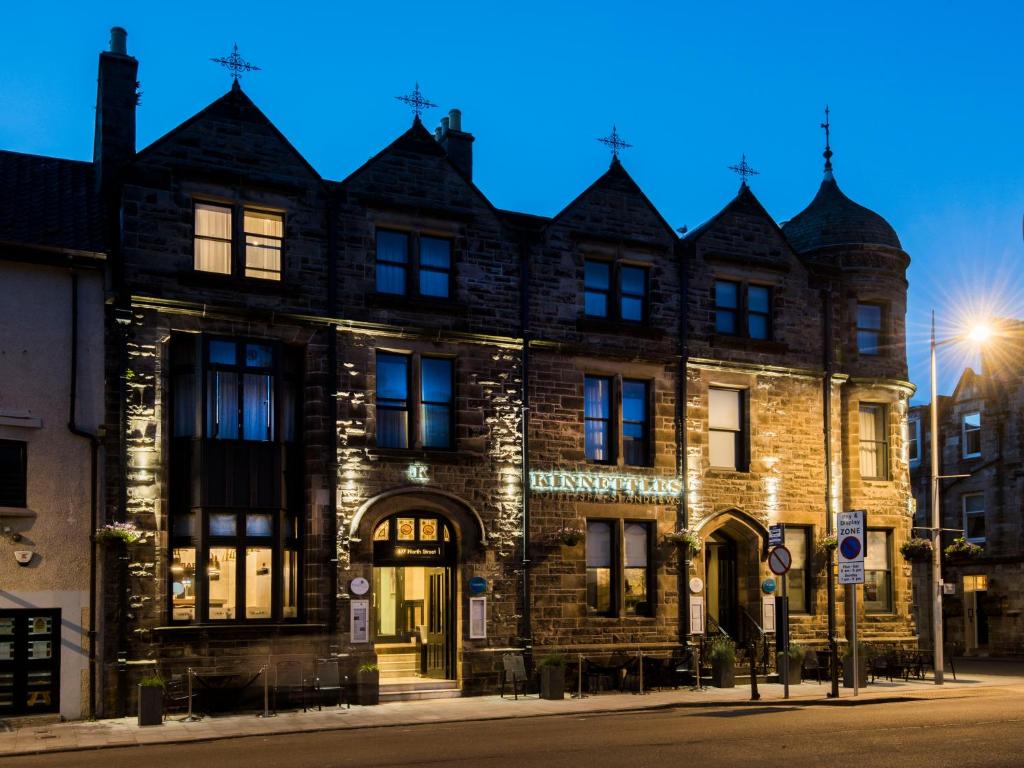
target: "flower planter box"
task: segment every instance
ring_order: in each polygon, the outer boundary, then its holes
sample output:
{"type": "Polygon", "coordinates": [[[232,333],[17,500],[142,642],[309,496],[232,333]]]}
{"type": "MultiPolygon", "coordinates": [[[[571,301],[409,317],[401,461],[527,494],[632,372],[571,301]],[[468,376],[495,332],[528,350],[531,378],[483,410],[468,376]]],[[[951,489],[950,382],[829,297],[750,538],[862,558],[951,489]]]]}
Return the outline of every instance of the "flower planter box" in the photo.
{"type": "MultiPolygon", "coordinates": [[[[843,687],[850,688],[854,688],[854,682],[852,666],[852,659],[848,658],[844,658],[842,662],[843,676],[843,687]]],[[[861,656],[858,658],[859,688],[865,688],[868,683],[868,675],[869,663],[867,659],[861,656]]]]}
{"type": "Polygon", "coordinates": [[[781,654],[777,655],[777,667],[779,674],[779,679],[780,683],[787,683],[790,685],[797,685],[801,683],[802,679],[802,659],[798,660],[793,659],[781,654]]]}
{"type": "Polygon", "coordinates": [[[360,705],[375,705],[379,704],[379,671],[357,671],[356,678],[356,703],[360,705]]]}
{"type": "Polygon", "coordinates": [[[540,669],[540,695],[541,699],[552,700],[560,700],[564,698],[565,682],[565,670],[564,666],[542,666],[540,669]]]}
{"type": "Polygon", "coordinates": [[[735,687],[735,663],[712,660],[712,685],[721,688],[730,688],[735,687]]]}
{"type": "Polygon", "coordinates": [[[161,725],[163,722],[163,702],[164,688],[157,686],[140,686],[138,688],[138,726],[161,725]]]}

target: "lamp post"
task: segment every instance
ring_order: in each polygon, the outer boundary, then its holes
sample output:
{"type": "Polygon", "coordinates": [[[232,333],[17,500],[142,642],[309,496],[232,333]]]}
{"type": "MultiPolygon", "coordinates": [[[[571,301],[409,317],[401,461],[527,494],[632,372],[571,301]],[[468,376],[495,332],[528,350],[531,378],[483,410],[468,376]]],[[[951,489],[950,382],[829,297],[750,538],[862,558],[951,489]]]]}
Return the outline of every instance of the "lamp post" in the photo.
{"type": "Polygon", "coordinates": [[[938,399],[936,350],[940,346],[965,339],[981,344],[992,334],[986,325],[977,325],[966,336],[937,341],[935,331],[935,313],[932,309],[930,345],[930,384],[931,388],[930,421],[931,484],[931,538],[933,547],[931,569],[931,583],[933,592],[932,615],[934,654],[934,677],[936,685],[942,685],[944,681],[942,602],[943,593],[941,573],[941,535],[942,531],[940,481],[947,477],[963,477],[964,475],[943,476],[939,474],[938,431],[938,399]]]}

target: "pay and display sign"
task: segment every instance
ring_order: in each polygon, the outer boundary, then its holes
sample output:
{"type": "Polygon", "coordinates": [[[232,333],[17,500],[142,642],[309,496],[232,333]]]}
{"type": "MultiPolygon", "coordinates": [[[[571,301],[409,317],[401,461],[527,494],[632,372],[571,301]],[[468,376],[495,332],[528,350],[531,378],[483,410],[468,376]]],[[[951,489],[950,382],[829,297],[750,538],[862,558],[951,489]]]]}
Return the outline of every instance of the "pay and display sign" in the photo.
{"type": "Polygon", "coordinates": [[[866,543],[866,512],[862,510],[845,511],[837,514],[838,572],[838,583],[843,584],[864,584],[864,562],[866,543]]]}

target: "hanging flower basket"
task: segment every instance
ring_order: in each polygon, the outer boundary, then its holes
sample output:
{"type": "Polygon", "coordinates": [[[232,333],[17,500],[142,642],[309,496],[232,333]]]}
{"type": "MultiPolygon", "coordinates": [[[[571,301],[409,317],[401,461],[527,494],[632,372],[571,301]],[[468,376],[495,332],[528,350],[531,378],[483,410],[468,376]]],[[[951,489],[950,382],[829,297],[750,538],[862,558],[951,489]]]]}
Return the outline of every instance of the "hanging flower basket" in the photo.
{"type": "Polygon", "coordinates": [[[821,554],[826,557],[834,552],[838,546],[838,541],[836,535],[823,535],[818,541],[818,549],[821,554]]]}
{"type": "Polygon", "coordinates": [[[96,530],[96,540],[103,542],[107,542],[131,544],[144,539],[145,533],[131,522],[116,522],[106,524],[96,530]]]}
{"type": "Polygon", "coordinates": [[[701,545],[700,537],[696,533],[686,530],[668,532],[664,535],[663,540],[666,544],[671,544],[687,550],[691,554],[695,554],[699,553],[701,545]]]}
{"type": "Polygon", "coordinates": [[[578,545],[585,539],[585,531],[579,527],[571,526],[564,526],[556,531],[553,535],[554,541],[568,547],[573,547],[578,545]]]}
{"type": "Polygon", "coordinates": [[[980,546],[967,541],[964,537],[958,537],[948,546],[943,551],[947,560],[952,562],[973,560],[984,555],[984,549],[980,546]]]}
{"type": "Polygon", "coordinates": [[[911,562],[926,562],[931,560],[933,552],[933,547],[930,540],[922,538],[910,538],[900,546],[900,552],[906,561],[911,562]]]}

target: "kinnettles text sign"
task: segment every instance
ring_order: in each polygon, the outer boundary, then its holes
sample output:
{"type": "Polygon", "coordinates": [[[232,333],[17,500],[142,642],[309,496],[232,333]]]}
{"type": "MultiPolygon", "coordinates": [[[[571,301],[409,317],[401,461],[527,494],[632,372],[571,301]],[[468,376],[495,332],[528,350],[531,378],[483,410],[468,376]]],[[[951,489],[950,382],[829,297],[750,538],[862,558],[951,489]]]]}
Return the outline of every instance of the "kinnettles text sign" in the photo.
{"type": "Polygon", "coordinates": [[[682,492],[682,482],[674,478],[663,478],[597,473],[585,473],[554,471],[531,471],[530,476],[530,488],[532,492],[599,497],[629,501],[660,500],[679,497],[682,492]]]}

